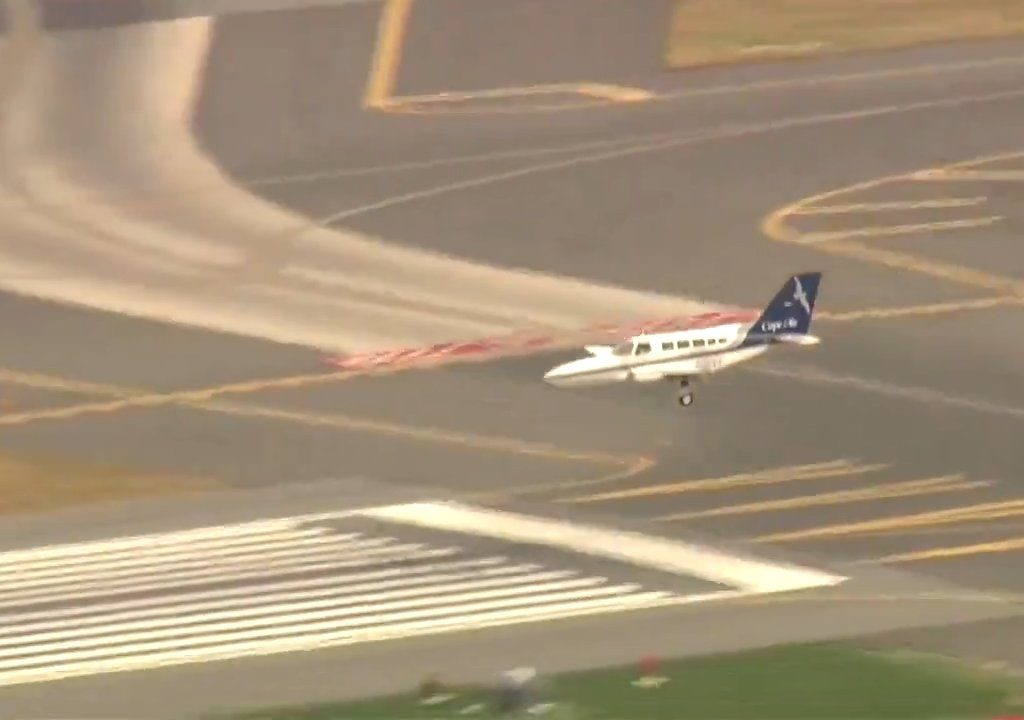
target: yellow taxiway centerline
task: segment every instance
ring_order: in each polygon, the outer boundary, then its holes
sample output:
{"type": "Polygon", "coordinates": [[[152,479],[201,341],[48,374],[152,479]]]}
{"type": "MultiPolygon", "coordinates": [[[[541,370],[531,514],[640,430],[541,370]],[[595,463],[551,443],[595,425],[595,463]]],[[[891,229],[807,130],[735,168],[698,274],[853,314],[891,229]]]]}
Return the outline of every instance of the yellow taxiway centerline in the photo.
{"type": "Polygon", "coordinates": [[[414,0],[386,0],[379,19],[377,40],[375,45],[371,68],[364,97],[364,108],[381,108],[390,105],[400,65],[405,35],[412,6],[414,0]]]}
{"type": "Polygon", "coordinates": [[[983,196],[965,198],[947,198],[943,199],[879,202],[839,205],[807,206],[798,208],[790,214],[802,216],[847,214],[924,209],[941,209],[974,206],[986,202],[987,198],[983,196]]]}
{"type": "Polygon", "coordinates": [[[963,557],[981,554],[1003,553],[1024,550],[1024,537],[1014,538],[968,545],[945,547],[890,555],[861,562],[858,564],[882,564],[912,562],[963,557]]]}
{"type": "Polygon", "coordinates": [[[835,539],[880,529],[911,528],[932,525],[949,524],[973,520],[1024,516],[1024,499],[1009,500],[947,509],[845,524],[832,525],[761,536],[753,539],[761,543],[776,542],[787,542],[816,539],[835,539]]]}
{"type": "Polygon", "coordinates": [[[943,476],[871,486],[860,488],[774,500],[717,507],[707,510],[672,514],[654,518],[660,521],[674,521],[743,514],[749,514],[871,501],[977,489],[991,485],[990,481],[965,482],[961,474],[943,476]]]}
{"type": "Polygon", "coordinates": [[[21,373],[0,368],[0,381],[47,389],[120,396],[125,399],[88,403],[39,411],[0,415],[0,426],[18,425],[43,419],[67,419],[89,414],[102,414],[130,408],[147,408],[182,405],[234,416],[280,421],[309,426],[387,435],[421,441],[565,461],[576,461],[630,468],[639,459],[635,456],[621,456],[605,453],[569,450],[548,444],[498,436],[489,436],[359,418],[341,414],[320,414],[212,400],[222,392],[251,392],[258,388],[303,386],[308,380],[321,376],[295,376],[268,381],[245,382],[203,390],[138,395],[131,389],[102,384],[87,383],[33,373],[21,373]]]}
{"type": "Polygon", "coordinates": [[[803,245],[819,245],[833,241],[857,237],[880,237],[917,234],[932,231],[939,231],[969,228],[982,227],[994,224],[1005,219],[1001,216],[986,216],[977,218],[884,226],[869,226],[843,230],[802,233],[796,243],[803,245]]]}
{"type": "Polygon", "coordinates": [[[660,496],[690,492],[715,491],[769,484],[847,476],[872,472],[883,469],[888,466],[883,464],[869,465],[854,465],[845,460],[777,468],[761,471],[740,473],[728,476],[650,485],[598,494],[561,499],[556,502],[578,504],[660,496]]]}

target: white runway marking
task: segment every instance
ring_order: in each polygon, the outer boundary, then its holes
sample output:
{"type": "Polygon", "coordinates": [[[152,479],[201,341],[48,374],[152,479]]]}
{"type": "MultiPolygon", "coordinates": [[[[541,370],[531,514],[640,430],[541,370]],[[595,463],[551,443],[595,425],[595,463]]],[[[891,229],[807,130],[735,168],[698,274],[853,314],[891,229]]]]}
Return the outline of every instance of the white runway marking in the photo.
{"type": "Polygon", "coordinates": [[[469,506],[458,503],[441,503],[416,503],[373,509],[364,512],[367,516],[441,530],[464,532],[518,542],[536,543],[627,562],[634,565],[729,585],[745,592],[767,593],[834,585],[845,578],[809,569],[752,559],[689,543],[620,530],[469,506]]]}
{"type": "Polygon", "coordinates": [[[763,563],[688,544],[450,503],[417,503],[1,552],[0,569],[5,579],[0,596],[0,686],[47,681],[61,678],[315,649],[428,634],[722,599],[746,594],[834,584],[844,579],[805,569],[763,563]],[[359,517],[424,525],[462,535],[521,541],[523,532],[531,533],[533,543],[659,569],[670,574],[734,581],[735,589],[686,595],[577,570],[568,558],[561,567],[469,550],[448,542],[429,544],[334,525],[359,517]]]}

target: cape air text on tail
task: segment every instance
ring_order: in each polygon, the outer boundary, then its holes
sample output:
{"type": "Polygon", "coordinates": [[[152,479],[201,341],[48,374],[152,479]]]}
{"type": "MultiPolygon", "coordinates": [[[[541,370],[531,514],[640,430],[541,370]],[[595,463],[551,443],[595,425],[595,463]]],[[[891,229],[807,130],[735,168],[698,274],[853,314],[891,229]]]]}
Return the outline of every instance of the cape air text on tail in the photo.
{"type": "Polygon", "coordinates": [[[588,356],[556,366],[545,374],[544,380],[552,385],[568,387],[629,381],[642,382],[669,380],[678,383],[680,388],[679,403],[684,406],[692,405],[694,398],[691,382],[752,359],[779,345],[808,346],[818,344],[821,339],[809,333],[822,273],[806,272],[790,277],[752,324],[734,323],[696,329],[637,335],[615,346],[601,345],[586,345],[588,356]]]}

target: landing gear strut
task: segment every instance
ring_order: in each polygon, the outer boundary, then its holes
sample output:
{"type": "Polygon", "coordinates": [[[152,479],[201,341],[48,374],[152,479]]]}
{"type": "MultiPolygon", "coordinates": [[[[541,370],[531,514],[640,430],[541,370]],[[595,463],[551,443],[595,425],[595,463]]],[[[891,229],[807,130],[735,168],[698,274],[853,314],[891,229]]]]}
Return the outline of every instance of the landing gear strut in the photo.
{"type": "Polygon", "coordinates": [[[693,392],[689,390],[689,381],[684,379],[680,381],[680,393],[678,401],[681,406],[688,406],[692,404],[694,400],[694,396],[693,392]]]}

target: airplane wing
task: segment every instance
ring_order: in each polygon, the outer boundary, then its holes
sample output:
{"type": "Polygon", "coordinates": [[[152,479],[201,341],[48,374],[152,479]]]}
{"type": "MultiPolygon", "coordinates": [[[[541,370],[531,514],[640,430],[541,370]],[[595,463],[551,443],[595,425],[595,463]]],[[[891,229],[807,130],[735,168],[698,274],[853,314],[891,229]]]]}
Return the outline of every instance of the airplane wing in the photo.
{"type": "Polygon", "coordinates": [[[631,373],[635,382],[653,382],[668,379],[682,379],[695,380],[714,373],[721,369],[725,366],[720,359],[714,356],[710,356],[702,358],[672,361],[631,369],[631,373]]]}

